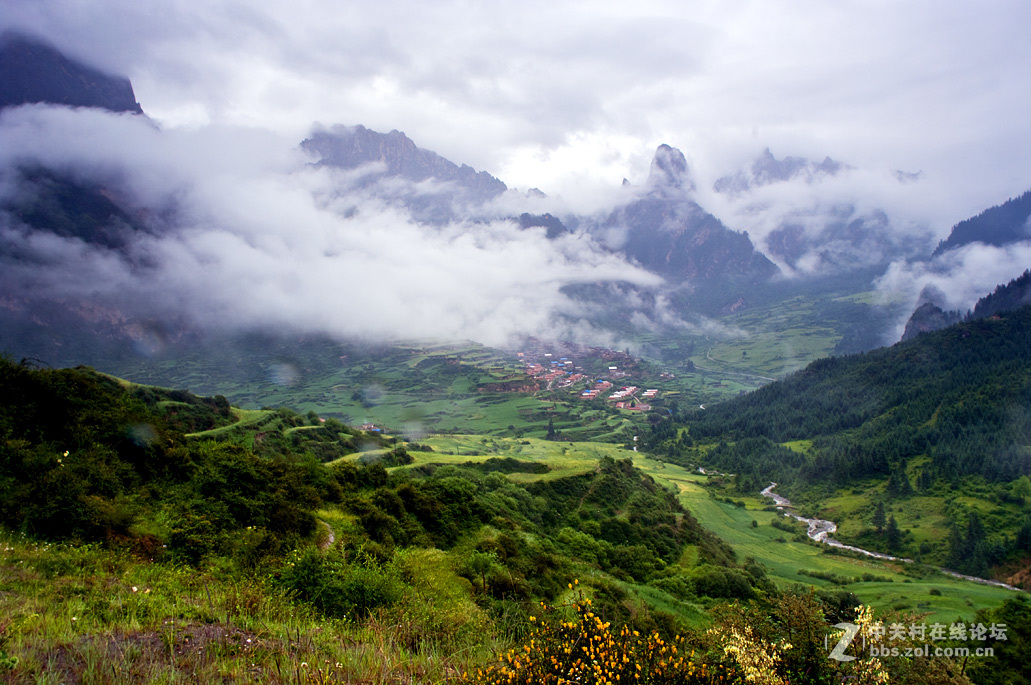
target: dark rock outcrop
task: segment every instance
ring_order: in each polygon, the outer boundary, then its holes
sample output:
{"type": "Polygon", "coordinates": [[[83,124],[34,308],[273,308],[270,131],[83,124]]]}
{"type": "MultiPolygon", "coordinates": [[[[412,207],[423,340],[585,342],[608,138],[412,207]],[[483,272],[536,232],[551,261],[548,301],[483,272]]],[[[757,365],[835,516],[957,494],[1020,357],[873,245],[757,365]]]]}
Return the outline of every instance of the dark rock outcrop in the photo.
{"type": "Polygon", "coordinates": [[[989,208],[975,216],[960,222],[953,227],[948,238],[940,242],[932,254],[932,258],[959,247],[977,242],[997,246],[1002,246],[1012,243],[1031,239],[1031,189],[1018,197],[1010,199],[1003,204],[989,208]]]}
{"type": "Polygon", "coordinates": [[[916,308],[907,323],[901,341],[910,340],[921,334],[942,329],[959,322],[962,318],[958,312],[952,311],[946,311],[932,302],[925,302],[916,308]]]}
{"type": "Polygon", "coordinates": [[[729,297],[734,293],[728,284],[739,286],[765,282],[778,273],[777,267],[755,248],[747,234],[731,230],[691,198],[694,187],[684,155],[679,150],[662,144],[656,151],[644,194],[610,214],[595,228],[600,235],[619,236],[616,240],[608,239],[611,245],[647,269],[663,276],[673,285],[692,289],[703,288],[714,293],[722,291],[729,297]]]}
{"type": "Polygon", "coordinates": [[[0,36],[0,109],[26,104],[45,103],[75,107],[95,107],[117,112],[129,112],[142,114],[143,110],[136,100],[131,83],[127,78],[106,74],[92,67],[68,58],[52,46],[38,39],[17,33],[9,32],[0,36]]]}
{"type": "Polygon", "coordinates": [[[434,152],[420,148],[402,132],[396,130],[383,134],[358,125],[352,127],[338,126],[316,132],[301,143],[301,147],[318,157],[317,166],[327,166],[351,170],[380,164],[380,168],[370,168],[370,172],[360,183],[369,189],[383,179],[398,178],[414,183],[436,182],[438,187],[423,187],[418,194],[409,190],[381,189],[379,194],[395,193],[392,198],[406,205],[420,219],[432,222],[447,222],[455,217],[455,205],[476,206],[493,199],[508,189],[504,183],[486,172],[479,172],[467,165],[459,166],[434,152]]]}

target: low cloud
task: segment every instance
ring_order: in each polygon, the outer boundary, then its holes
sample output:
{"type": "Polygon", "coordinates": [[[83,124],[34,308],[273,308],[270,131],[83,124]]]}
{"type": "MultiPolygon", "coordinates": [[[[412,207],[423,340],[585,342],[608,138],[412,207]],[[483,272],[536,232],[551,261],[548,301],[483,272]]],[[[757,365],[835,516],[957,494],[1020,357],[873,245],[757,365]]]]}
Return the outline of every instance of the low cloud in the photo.
{"type": "Polygon", "coordinates": [[[786,276],[826,275],[846,269],[884,264],[894,259],[922,257],[929,254],[938,240],[947,234],[947,227],[962,218],[943,214],[939,205],[928,200],[929,189],[916,182],[900,183],[895,172],[886,169],[881,171],[843,167],[834,174],[809,178],[802,174],[791,179],[755,185],[732,192],[718,192],[709,187],[700,188],[702,203],[734,230],[747,231],[754,244],[775,262],[786,276]]]}
{"type": "MultiPolygon", "coordinates": [[[[32,106],[5,111],[0,118],[0,162],[6,182],[14,167],[43,166],[73,178],[96,181],[121,197],[122,205],[150,230],[136,233],[121,251],[30,229],[9,218],[0,229],[5,291],[70,300],[85,299],[141,317],[176,318],[209,328],[278,326],[350,336],[378,338],[466,338],[497,345],[524,335],[583,338],[599,334],[585,318],[584,308],[562,290],[569,285],[618,282],[644,287],[659,286],[660,278],[630,265],[578,232],[547,241],[544,228],[521,229],[509,220],[429,226],[415,221],[403,208],[359,188],[359,174],[310,166],[294,141],[263,131],[224,126],[162,132],[146,119],[85,110],[32,106]],[[154,208],[162,208],[163,221],[157,221],[154,208]]],[[[1,189],[9,202],[18,187],[7,181],[1,189]]]]}
{"type": "Polygon", "coordinates": [[[894,262],[875,283],[879,293],[888,301],[905,303],[906,315],[896,323],[886,342],[894,342],[900,339],[909,315],[918,304],[922,293],[934,293],[935,304],[947,310],[957,310],[964,313],[973,308],[978,300],[991,292],[999,285],[1007,283],[1020,275],[1031,263],[1031,240],[1000,247],[974,243],[950,251],[930,262],[894,262]]]}

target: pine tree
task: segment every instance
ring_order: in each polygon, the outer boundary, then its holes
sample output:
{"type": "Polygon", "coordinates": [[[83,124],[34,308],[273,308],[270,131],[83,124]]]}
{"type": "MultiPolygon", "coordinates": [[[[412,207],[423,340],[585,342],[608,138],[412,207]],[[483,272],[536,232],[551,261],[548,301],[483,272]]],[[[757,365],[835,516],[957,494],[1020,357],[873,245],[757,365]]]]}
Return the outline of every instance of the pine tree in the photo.
{"type": "Polygon", "coordinates": [[[883,502],[878,502],[878,503],[874,511],[872,522],[876,528],[878,534],[882,534],[884,526],[886,522],[886,517],[885,508],[883,502]]]}
{"type": "Polygon", "coordinates": [[[890,550],[895,551],[900,546],[901,542],[902,534],[893,515],[888,519],[888,521],[885,533],[886,544],[890,550]]]}

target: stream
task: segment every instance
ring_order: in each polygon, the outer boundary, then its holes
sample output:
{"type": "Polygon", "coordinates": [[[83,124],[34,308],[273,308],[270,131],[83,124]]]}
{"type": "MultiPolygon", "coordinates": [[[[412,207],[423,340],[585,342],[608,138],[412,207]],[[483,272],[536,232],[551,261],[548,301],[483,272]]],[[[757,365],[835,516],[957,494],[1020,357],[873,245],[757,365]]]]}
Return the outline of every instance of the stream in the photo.
{"type": "MultiPolygon", "coordinates": [[[[773,492],[777,484],[772,482],[769,486],[761,491],[761,495],[773,500],[776,507],[786,515],[804,523],[808,526],[807,534],[810,539],[837,548],[853,551],[876,559],[909,563],[913,563],[913,560],[871,551],[845,544],[829,536],[837,531],[837,525],[831,521],[820,519],[803,517],[788,510],[793,506],[787,498],[773,492]]],[[[962,574],[944,569],[939,569],[942,573],[956,578],[1017,591],[1022,589],[1000,582],[962,574]]]]}

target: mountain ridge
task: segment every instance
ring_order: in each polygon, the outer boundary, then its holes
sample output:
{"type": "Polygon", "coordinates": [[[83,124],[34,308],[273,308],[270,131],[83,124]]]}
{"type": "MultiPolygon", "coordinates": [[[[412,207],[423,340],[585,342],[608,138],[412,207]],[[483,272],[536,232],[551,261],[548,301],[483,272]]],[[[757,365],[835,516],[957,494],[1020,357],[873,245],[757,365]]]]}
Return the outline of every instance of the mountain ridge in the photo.
{"type": "Polygon", "coordinates": [[[5,76],[0,82],[0,109],[27,104],[43,103],[77,107],[95,107],[117,112],[143,114],[142,106],[137,102],[130,80],[123,76],[113,76],[66,56],[48,42],[23,33],[9,31],[0,35],[0,72],[5,76]]]}
{"type": "Polygon", "coordinates": [[[977,215],[959,222],[953,226],[948,237],[940,242],[931,255],[932,259],[939,257],[947,252],[972,243],[979,242],[989,245],[1000,246],[1019,241],[1031,239],[1031,189],[1001,204],[986,209],[977,215]]]}

